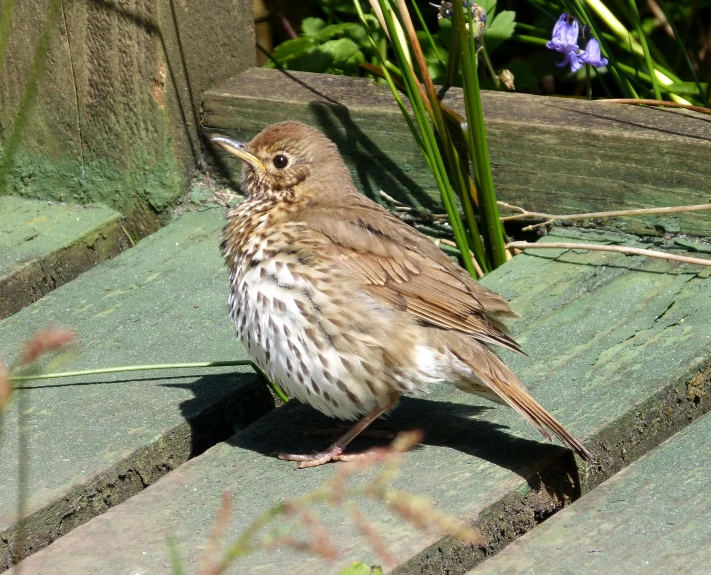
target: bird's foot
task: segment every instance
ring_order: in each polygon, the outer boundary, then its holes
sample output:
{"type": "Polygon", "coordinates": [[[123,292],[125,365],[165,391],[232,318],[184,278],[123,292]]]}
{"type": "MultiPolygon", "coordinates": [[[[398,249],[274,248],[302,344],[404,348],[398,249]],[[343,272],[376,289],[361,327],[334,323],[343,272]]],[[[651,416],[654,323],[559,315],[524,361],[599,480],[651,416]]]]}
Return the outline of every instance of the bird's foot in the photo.
{"type": "Polygon", "coordinates": [[[344,447],[339,446],[334,444],[328,449],[322,452],[311,454],[298,454],[278,453],[277,456],[279,459],[299,462],[297,467],[301,469],[319,466],[329,462],[343,460],[342,458],[350,456],[343,455],[344,447]]]}
{"type": "Polygon", "coordinates": [[[344,448],[339,446],[334,445],[325,451],[313,454],[298,454],[276,453],[277,457],[282,460],[293,461],[299,462],[297,466],[300,469],[319,466],[334,461],[341,461],[345,462],[357,460],[371,455],[374,452],[367,451],[349,454],[343,454],[344,448]]]}

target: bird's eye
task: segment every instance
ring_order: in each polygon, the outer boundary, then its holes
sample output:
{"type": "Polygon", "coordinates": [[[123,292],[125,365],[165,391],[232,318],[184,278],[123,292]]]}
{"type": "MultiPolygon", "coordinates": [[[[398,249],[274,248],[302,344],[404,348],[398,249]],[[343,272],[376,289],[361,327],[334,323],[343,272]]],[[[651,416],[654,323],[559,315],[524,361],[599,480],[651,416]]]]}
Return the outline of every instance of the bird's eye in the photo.
{"type": "Polygon", "coordinates": [[[276,168],[281,169],[285,168],[287,165],[289,161],[287,157],[283,154],[279,154],[273,157],[273,164],[276,168]]]}

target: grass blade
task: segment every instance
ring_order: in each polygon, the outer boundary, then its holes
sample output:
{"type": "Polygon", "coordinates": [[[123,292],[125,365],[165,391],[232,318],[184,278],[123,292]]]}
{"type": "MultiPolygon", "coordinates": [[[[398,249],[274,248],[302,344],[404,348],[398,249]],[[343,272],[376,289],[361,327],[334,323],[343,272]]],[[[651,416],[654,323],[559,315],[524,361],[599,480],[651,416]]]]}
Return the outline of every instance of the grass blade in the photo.
{"type": "Polygon", "coordinates": [[[466,10],[468,23],[465,23],[465,11],[457,7],[454,11],[454,24],[461,48],[461,56],[463,87],[468,126],[467,132],[470,151],[476,169],[480,215],[483,221],[485,244],[495,268],[506,262],[506,250],[503,238],[503,228],[500,220],[494,187],[484,123],[480,89],[476,65],[476,48],[473,33],[474,24],[470,10],[466,10]],[[469,23],[469,34],[465,24],[469,23]]]}
{"type": "Polygon", "coordinates": [[[658,101],[662,99],[655,72],[655,67],[649,48],[637,7],[636,0],[629,0],[629,5],[633,15],[635,27],[641,44],[643,49],[645,61],[648,69],[655,97],[658,101]]]}

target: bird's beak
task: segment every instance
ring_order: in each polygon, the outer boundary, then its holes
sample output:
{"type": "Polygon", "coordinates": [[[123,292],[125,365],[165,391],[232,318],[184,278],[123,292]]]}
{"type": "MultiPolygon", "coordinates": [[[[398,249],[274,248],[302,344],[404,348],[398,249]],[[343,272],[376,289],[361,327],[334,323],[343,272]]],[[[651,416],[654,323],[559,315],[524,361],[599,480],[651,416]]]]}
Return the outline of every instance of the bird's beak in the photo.
{"type": "Polygon", "coordinates": [[[210,141],[222,147],[224,150],[242,160],[249,163],[254,166],[266,170],[266,166],[262,162],[262,161],[245,149],[246,147],[243,142],[237,141],[225,136],[219,135],[210,136],[210,141]]]}

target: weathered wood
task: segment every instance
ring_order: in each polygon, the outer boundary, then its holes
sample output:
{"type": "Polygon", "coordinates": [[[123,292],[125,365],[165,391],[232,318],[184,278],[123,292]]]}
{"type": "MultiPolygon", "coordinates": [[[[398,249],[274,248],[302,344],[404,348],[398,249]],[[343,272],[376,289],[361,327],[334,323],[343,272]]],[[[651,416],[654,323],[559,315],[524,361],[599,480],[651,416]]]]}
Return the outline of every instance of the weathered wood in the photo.
{"type": "MultiPolygon", "coordinates": [[[[167,211],[184,192],[183,183],[202,162],[199,122],[201,92],[255,64],[252,0],[216,0],[208,3],[167,0],[77,0],[61,3],[61,12],[50,43],[45,71],[40,80],[30,119],[10,177],[8,193],[46,200],[104,203],[131,216],[140,232],[153,231],[159,223],[156,213],[167,211]]],[[[0,86],[0,136],[7,139],[22,98],[50,0],[25,0],[15,3],[10,36],[0,86]]]]}
{"type": "MultiPolygon", "coordinates": [[[[390,429],[424,429],[424,444],[405,456],[397,486],[431,498],[438,509],[477,523],[490,543],[486,554],[496,551],[587,490],[596,485],[711,408],[711,296],[711,283],[683,265],[607,253],[535,250],[516,257],[484,280],[489,287],[501,291],[523,316],[512,328],[530,358],[506,354],[506,358],[537,398],[599,456],[598,464],[577,469],[569,452],[544,442],[517,414],[445,386],[437,386],[426,397],[405,399],[381,425],[390,429]]],[[[314,489],[321,481],[333,476],[338,464],[300,471],[271,455],[274,449],[305,452],[324,447],[326,439],[304,438],[296,431],[334,425],[310,408],[294,403],[271,412],[235,436],[162,478],[156,485],[65,536],[24,563],[26,573],[61,575],[82,571],[106,574],[169,572],[167,537],[174,534],[188,572],[194,572],[209,532],[213,529],[223,489],[232,491],[234,515],[226,539],[230,542],[247,524],[273,504],[314,489]]],[[[422,534],[375,505],[365,504],[366,515],[401,562],[396,573],[463,573],[485,557],[483,552],[432,534],[422,534]]],[[[337,563],[326,567],[317,558],[282,548],[254,554],[238,564],[233,572],[246,573],[282,572],[287,564],[289,573],[334,573],[354,560],[379,562],[342,509],[319,506],[337,549],[345,554],[337,563]]],[[[591,232],[561,232],[557,239],[635,243],[629,237],[591,232]]]]}
{"type": "Polygon", "coordinates": [[[51,203],[8,196],[0,197],[0,319],[7,317],[100,262],[116,255],[131,244],[122,226],[122,215],[108,207],[97,205],[84,207],[51,203]]]}
{"type": "MultiPolygon", "coordinates": [[[[273,402],[264,384],[245,367],[125,373],[22,383],[17,393],[24,394],[23,428],[29,451],[29,475],[24,486],[28,495],[26,531],[28,537],[20,552],[25,557],[146,487],[193,455],[220,441],[271,409],[273,402]]],[[[135,364],[244,359],[247,354],[238,346],[226,311],[227,273],[217,246],[223,210],[212,210],[202,213],[190,213],[117,257],[95,267],[0,323],[0,357],[11,364],[18,357],[22,343],[38,329],[57,324],[76,330],[79,344],[78,357],[63,369],[87,369],[135,364]]],[[[0,572],[8,567],[17,535],[18,429],[17,401],[2,416],[2,463],[0,467],[0,572]]]]}
{"type": "Polygon", "coordinates": [[[678,573],[703,575],[711,573],[711,473],[711,416],[707,415],[679,433],[529,534],[515,542],[500,554],[471,571],[471,575],[533,575],[543,573],[586,575],[605,573],[624,573],[628,575],[641,575],[678,573]]]}
{"type": "MultiPolygon", "coordinates": [[[[496,188],[500,199],[536,211],[558,214],[707,203],[711,173],[711,123],[706,116],[689,112],[643,108],[598,102],[497,92],[483,92],[483,104],[496,188]]],[[[387,87],[377,86],[369,80],[296,72],[286,75],[278,71],[254,68],[205,93],[203,126],[247,139],[270,123],[292,119],[315,125],[336,142],[345,155],[360,189],[373,198],[379,188],[398,198],[444,212],[438,205],[439,193],[387,87]]],[[[639,234],[658,234],[664,231],[703,235],[711,235],[711,219],[707,212],[663,218],[650,216],[601,221],[600,225],[639,234]]],[[[463,115],[462,91],[451,88],[445,102],[463,115]]],[[[222,155],[226,166],[234,171],[237,162],[222,155]]]]}

